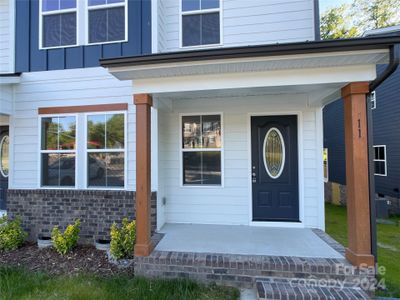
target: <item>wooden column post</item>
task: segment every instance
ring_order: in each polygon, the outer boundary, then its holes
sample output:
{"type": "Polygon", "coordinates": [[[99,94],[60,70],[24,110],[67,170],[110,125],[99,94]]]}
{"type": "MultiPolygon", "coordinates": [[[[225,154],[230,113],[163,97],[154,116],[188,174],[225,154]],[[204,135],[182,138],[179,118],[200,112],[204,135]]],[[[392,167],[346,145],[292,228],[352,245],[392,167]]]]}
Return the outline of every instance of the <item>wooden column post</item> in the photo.
{"type": "Polygon", "coordinates": [[[344,103],[344,113],[346,168],[347,202],[348,236],[348,247],[346,250],[346,257],[353,265],[358,266],[365,264],[369,266],[374,266],[374,258],[371,249],[370,203],[369,198],[368,138],[367,121],[366,95],[369,91],[369,86],[367,82],[349,83],[342,90],[342,95],[344,103]]]}
{"type": "Polygon", "coordinates": [[[151,195],[151,115],[152,97],[148,94],[138,94],[134,96],[134,103],[136,106],[136,243],[134,248],[135,256],[147,256],[152,252],[153,248],[151,240],[151,207],[150,203],[151,195]]]}

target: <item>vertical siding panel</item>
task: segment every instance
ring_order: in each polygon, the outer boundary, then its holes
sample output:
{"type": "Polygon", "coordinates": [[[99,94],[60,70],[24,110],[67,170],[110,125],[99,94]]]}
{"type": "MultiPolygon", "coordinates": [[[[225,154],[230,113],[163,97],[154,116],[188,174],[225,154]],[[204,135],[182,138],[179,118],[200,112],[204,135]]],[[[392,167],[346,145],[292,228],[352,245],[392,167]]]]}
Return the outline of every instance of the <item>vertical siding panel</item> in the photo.
{"type": "Polygon", "coordinates": [[[142,14],[141,30],[142,34],[141,37],[142,53],[151,53],[151,34],[152,36],[151,29],[151,0],[142,0],[142,11],[141,16],[142,14]]]}
{"type": "Polygon", "coordinates": [[[118,43],[114,44],[109,44],[103,45],[103,49],[102,58],[106,58],[117,57],[121,56],[122,53],[121,48],[122,48],[121,43],[118,43]]]}
{"type": "Polygon", "coordinates": [[[65,49],[52,49],[47,51],[48,70],[53,70],[64,69],[65,67],[65,49]]]}
{"type": "Polygon", "coordinates": [[[30,9],[31,13],[30,32],[31,39],[30,50],[30,71],[39,71],[47,69],[47,55],[46,50],[39,50],[39,0],[31,0],[31,5],[30,9]]]}
{"type": "Polygon", "coordinates": [[[16,37],[16,41],[15,54],[16,64],[15,66],[16,72],[24,72],[29,70],[29,54],[30,34],[29,30],[30,18],[30,1],[25,1],[16,1],[16,32],[15,30],[16,37]]]}
{"type": "Polygon", "coordinates": [[[83,46],[79,47],[66,48],[65,55],[65,67],[66,69],[77,68],[82,68],[84,67],[83,60],[84,47],[83,46]]]}
{"type": "Polygon", "coordinates": [[[123,43],[122,48],[122,56],[133,55],[139,55],[141,52],[141,39],[142,33],[141,26],[142,12],[141,14],[142,1],[136,1],[128,0],[128,43],[123,43]]]}
{"type": "Polygon", "coordinates": [[[99,65],[99,60],[101,56],[101,45],[94,45],[92,46],[85,46],[84,49],[84,67],[94,67],[99,65]]]}

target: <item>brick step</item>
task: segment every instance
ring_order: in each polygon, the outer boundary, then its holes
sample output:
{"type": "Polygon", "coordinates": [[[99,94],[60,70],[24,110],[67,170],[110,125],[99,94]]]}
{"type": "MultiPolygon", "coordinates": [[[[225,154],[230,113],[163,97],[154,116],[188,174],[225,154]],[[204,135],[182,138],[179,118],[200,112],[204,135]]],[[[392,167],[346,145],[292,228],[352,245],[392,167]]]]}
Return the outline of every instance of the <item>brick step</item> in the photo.
{"type": "Polygon", "coordinates": [[[233,285],[243,287],[250,287],[254,285],[257,278],[263,278],[270,277],[275,278],[334,279],[350,283],[360,281],[360,278],[367,277],[366,275],[354,274],[347,274],[342,267],[350,267],[349,263],[343,259],[311,258],[284,257],[272,256],[238,255],[203,253],[155,251],[148,257],[135,257],[135,274],[150,277],[188,278],[202,281],[233,285]]]}
{"type": "Polygon", "coordinates": [[[332,283],[328,285],[325,283],[314,280],[296,279],[270,278],[256,280],[257,299],[262,300],[271,300],[275,299],[286,300],[298,300],[302,299],[313,300],[334,300],[338,299],[343,300],[366,300],[371,298],[360,288],[349,284],[342,286],[338,283],[332,283]]]}

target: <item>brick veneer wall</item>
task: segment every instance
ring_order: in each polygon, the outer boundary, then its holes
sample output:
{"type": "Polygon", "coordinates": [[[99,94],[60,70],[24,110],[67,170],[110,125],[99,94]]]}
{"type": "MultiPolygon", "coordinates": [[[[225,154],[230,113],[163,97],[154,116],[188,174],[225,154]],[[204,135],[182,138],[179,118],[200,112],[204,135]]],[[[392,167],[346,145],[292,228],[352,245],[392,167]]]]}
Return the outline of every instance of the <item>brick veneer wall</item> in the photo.
{"type": "MultiPolygon", "coordinates": [[[[18,215],[21,216],[25,230],[29,233],[29,240],[35,241],[39,233],[49,237],[53,226],[58,225],[63,231],[66,225],[72,223],[75,219],[79,218],[81,222],[80,242],[85,243],[92,243],[96,239],[109,239],[110,227],[114,221],[119,222],[125,217],[131,219],[135,219],[135,192],[131,191],[109,191],[69,190],[53,190],[51,189],[41,190],[12,189],[8,190],[7,205],[7,209],[8,215],[12,218],[18,215]]],[[[152,231],[154,232],[156,228],[156,193],[152,192],[151,205],[152,231]]]]}

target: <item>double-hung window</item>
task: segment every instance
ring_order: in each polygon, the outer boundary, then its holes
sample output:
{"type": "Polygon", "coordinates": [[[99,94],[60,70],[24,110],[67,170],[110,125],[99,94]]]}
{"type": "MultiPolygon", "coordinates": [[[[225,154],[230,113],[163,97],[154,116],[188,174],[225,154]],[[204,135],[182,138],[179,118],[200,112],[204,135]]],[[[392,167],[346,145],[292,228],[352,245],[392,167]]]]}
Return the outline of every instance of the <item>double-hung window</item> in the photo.
{"type": "Polygon", "coordinates": [[[328,148],[323,148],[323,166],[324,182],[328,182],[329,180],[329,171],[328,154],[328,148]]]}
{"type": "Polygon", "coordinates": [[[217,186],[222,184],[221,170],[222,154],[222,138],[221,115],[189,115],[187,116],[182,116],[182,140],[181,144],[183,168],[183,185],[202,186],[217,186]]]}
{"type": "Polygon", "coordinates": [[[221,17],[220,0],[181,0],[181,41],[182,47],[209,45],[217,45],[221,43],[221,17]]]}
{"type": "Polygon", "coordinates": [[[75,187],[76,153],[76,116],[47,116],[41,118],[41,185],[51,187],[75,187]]]}
{"type": "Polygon", "coordinates": [[[371,106],[371,109],[376,109],[376,92],[374,91],[370,93],[369,98],[371,106]]]}
{"type": "Polygon", "coordinates": [[[41,14],[40,18],[41,26],[41,48],[47,48],[69,46],[77,45],[77,0],[41,0],[41,5],[40,10],[41,14]]]}
{"type": "Polygon", "coordinates": [[[87,115],[87,140],[86,144],[87,158],[87,186],[90,188],[98,187],[105,188],[123,188],[125,184],[125,113],[102,113],[100,114],[91,114],[87,115]]]}
{"type": "Polygon", "coordinates": [[[374,174],[380,176],[387,176],[387,166],[386,149],[386,145],[376,145],[378,146],[374,146],[374,174]]]}
{"type": "Polygon", "coordinates": [[[88,0],[88,44],[99,43],[103,43],[121,41],[126,41],[127,9],[126,0],[88,0]]]}

